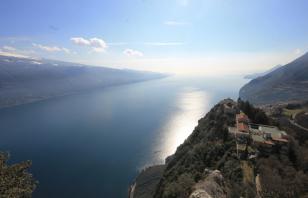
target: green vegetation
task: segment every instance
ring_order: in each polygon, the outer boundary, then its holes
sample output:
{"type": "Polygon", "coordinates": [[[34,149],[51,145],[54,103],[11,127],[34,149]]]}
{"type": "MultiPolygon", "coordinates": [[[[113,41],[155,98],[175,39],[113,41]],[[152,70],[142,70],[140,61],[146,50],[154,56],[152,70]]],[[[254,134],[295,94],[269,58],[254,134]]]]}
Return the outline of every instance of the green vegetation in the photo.
{"type": "Polygon", "coordinates": [[[34,179],[31,174],[26,171],[31,165],[31,162],[29,161],[24,162],[12,165],[7,165],[7,161],[9,157],[7,153],[0,152],[0,198],[28,198],[32,197],[32,193],[36,187],[37,183],[34,179]]]}
{"type": "MultiPolygon", "coordinates": [[[[174,155],[168,158],[165,171],[161,180],[157,187],[154,198],[182,198],[189,197],[195,184],[206,177],[206,169],[220,170],[225,180],[225,189],[228,197],[256,197],[258,193],[262,197],[284,197],[288,198],[299,197],[306,197],[308,193],[308,140],[307,136],[285,125],[281,120],[274,117],[269,117],[260,109],[255,108],[249,103],[239,99],[237,104],[232,107],[234,111],[226,110],[226,102],[217,104],[204,118],[200,119],[198,125],[193,132],[182,145],[180,145],[174,155]],[[290,136],[289,143],[285,145],[276,145],[268,152],[263,152],[265,148],[255,147],[259,154],[257,158],[249,159],[246,154],[241,160],[237,158],[235,140],[228,135],[227,126],[234,125],[235,119],[235,114],[241,110],[246,113],[254,123],[275,125],[288,132],[290,136]],[[257,193],[255,179],[259,174],[258,190],[262,190],[257,193]]],[[[232,102],[228,100],[227,105],[232,106],[232,102]]],[[[247,145],[252,144],[248,140],[247,145]]]]}
{"type": "Polygon", "coordinates": [[[227,127],[230,125],[234,124],[234,115],[224,113],[224,105],[218,104],[203,118],[199,120],[199,123],[193,132],[183,144],[179,146],[173,157],[169,160],[163,177],[157,189],[155,197],[181,198],[187,197],[191,192],[193,185],[204,177],[204,171],[206,168],[213,169],[219,169],[223,174],[229,185],[230,193],[234,195],[234,197],[243,193],[238,190],[242,180],[242,172],[240,167],[240,163],[237,159],[235,147],[235,142],[233,138],[229,137],[227,127]]]}
{"type": "Polygon", "coordinates": [[[270,119],[266,116],[265,112],[260,109],[256,108],[255,108],[247,101],[242,101],[239,97],[238,101],[238,105],[239,109],[245,113],[248,116],[252,123],[259,124],[263,124],[265,125],[270,124],[270,119]]]}

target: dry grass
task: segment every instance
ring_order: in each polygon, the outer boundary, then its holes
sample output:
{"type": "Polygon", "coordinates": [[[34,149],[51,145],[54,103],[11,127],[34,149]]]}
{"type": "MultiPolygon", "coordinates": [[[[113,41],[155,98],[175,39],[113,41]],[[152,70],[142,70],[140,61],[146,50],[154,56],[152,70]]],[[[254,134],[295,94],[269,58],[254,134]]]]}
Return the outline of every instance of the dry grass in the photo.
{"type": "Polygon", "coordinates": [[[254,172],[253,167],[251,163],[247,161],[241,161],[241,166],[243,174],[243,181],[245,184],[249,184],[254,183],[254,172]]]}
{"type": "Polygon", "coordinates": [[[294,118],[295,115],[303,111],[303,109],[296,109],[292,110],[284,108],[283,111],[283,113],[285,116],[294,118]]]}

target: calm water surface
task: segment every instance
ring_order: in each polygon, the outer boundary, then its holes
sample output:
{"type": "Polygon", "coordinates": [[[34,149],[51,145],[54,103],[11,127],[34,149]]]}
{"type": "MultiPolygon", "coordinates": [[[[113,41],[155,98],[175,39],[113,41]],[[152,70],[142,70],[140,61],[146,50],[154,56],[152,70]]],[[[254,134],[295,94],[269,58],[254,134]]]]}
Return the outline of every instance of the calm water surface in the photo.
{"type": "Polygon", "coordinates": [[[127,197],[127,189],[139,170],[148,165],[163,162],[165,157],[173,153],[178,145],[191,133],[197,122],[215,103],[226,97],[237,98],[239,88],[246,82],[238,77],[230,77],[222,79],[205,77],[199,78],[168,77],[164,79],[108,88],[75,95],[52,99],[31,104],[0,110],[0,150],[10,151],[12,163],[19,161],[31,159],[33,163],[31,170],[35,178],[39,180],[39,185],[34,194],[34,198],[63,198],[72,197],[77,198],[81,197],[94,198],[121,198],[127,197]]]}

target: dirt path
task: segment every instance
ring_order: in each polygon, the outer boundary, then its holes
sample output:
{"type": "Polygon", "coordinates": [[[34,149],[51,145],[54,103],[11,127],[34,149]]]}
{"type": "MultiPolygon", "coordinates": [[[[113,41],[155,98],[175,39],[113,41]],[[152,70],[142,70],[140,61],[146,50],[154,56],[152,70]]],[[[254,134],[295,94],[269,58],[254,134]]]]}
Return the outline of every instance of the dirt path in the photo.
{"type": "Polygon", "coordinates": [[[308,132],[308,128],[306,128],[300,125],[294,121],[293,120],[289,120],[291,124],[299,128],[308,132]]]}

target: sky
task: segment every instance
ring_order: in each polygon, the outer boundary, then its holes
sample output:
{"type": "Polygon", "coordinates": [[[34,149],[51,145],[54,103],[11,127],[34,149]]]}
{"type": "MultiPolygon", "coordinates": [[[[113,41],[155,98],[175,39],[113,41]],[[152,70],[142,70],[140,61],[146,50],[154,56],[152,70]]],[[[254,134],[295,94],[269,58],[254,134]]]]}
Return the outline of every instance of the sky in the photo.
{"type": "Polygon", "coordinates": [[[6,55],[53,59],[102,66],[184,74],[206,74],[210,75],[227,74],[244,74],[266,70],[279,64],[285,64],[308,51],[308,1],[304,0],[108,0],[29,0],[25,1],[15,0],[2,0],[0,7],[0,54],[6,55]]]}

